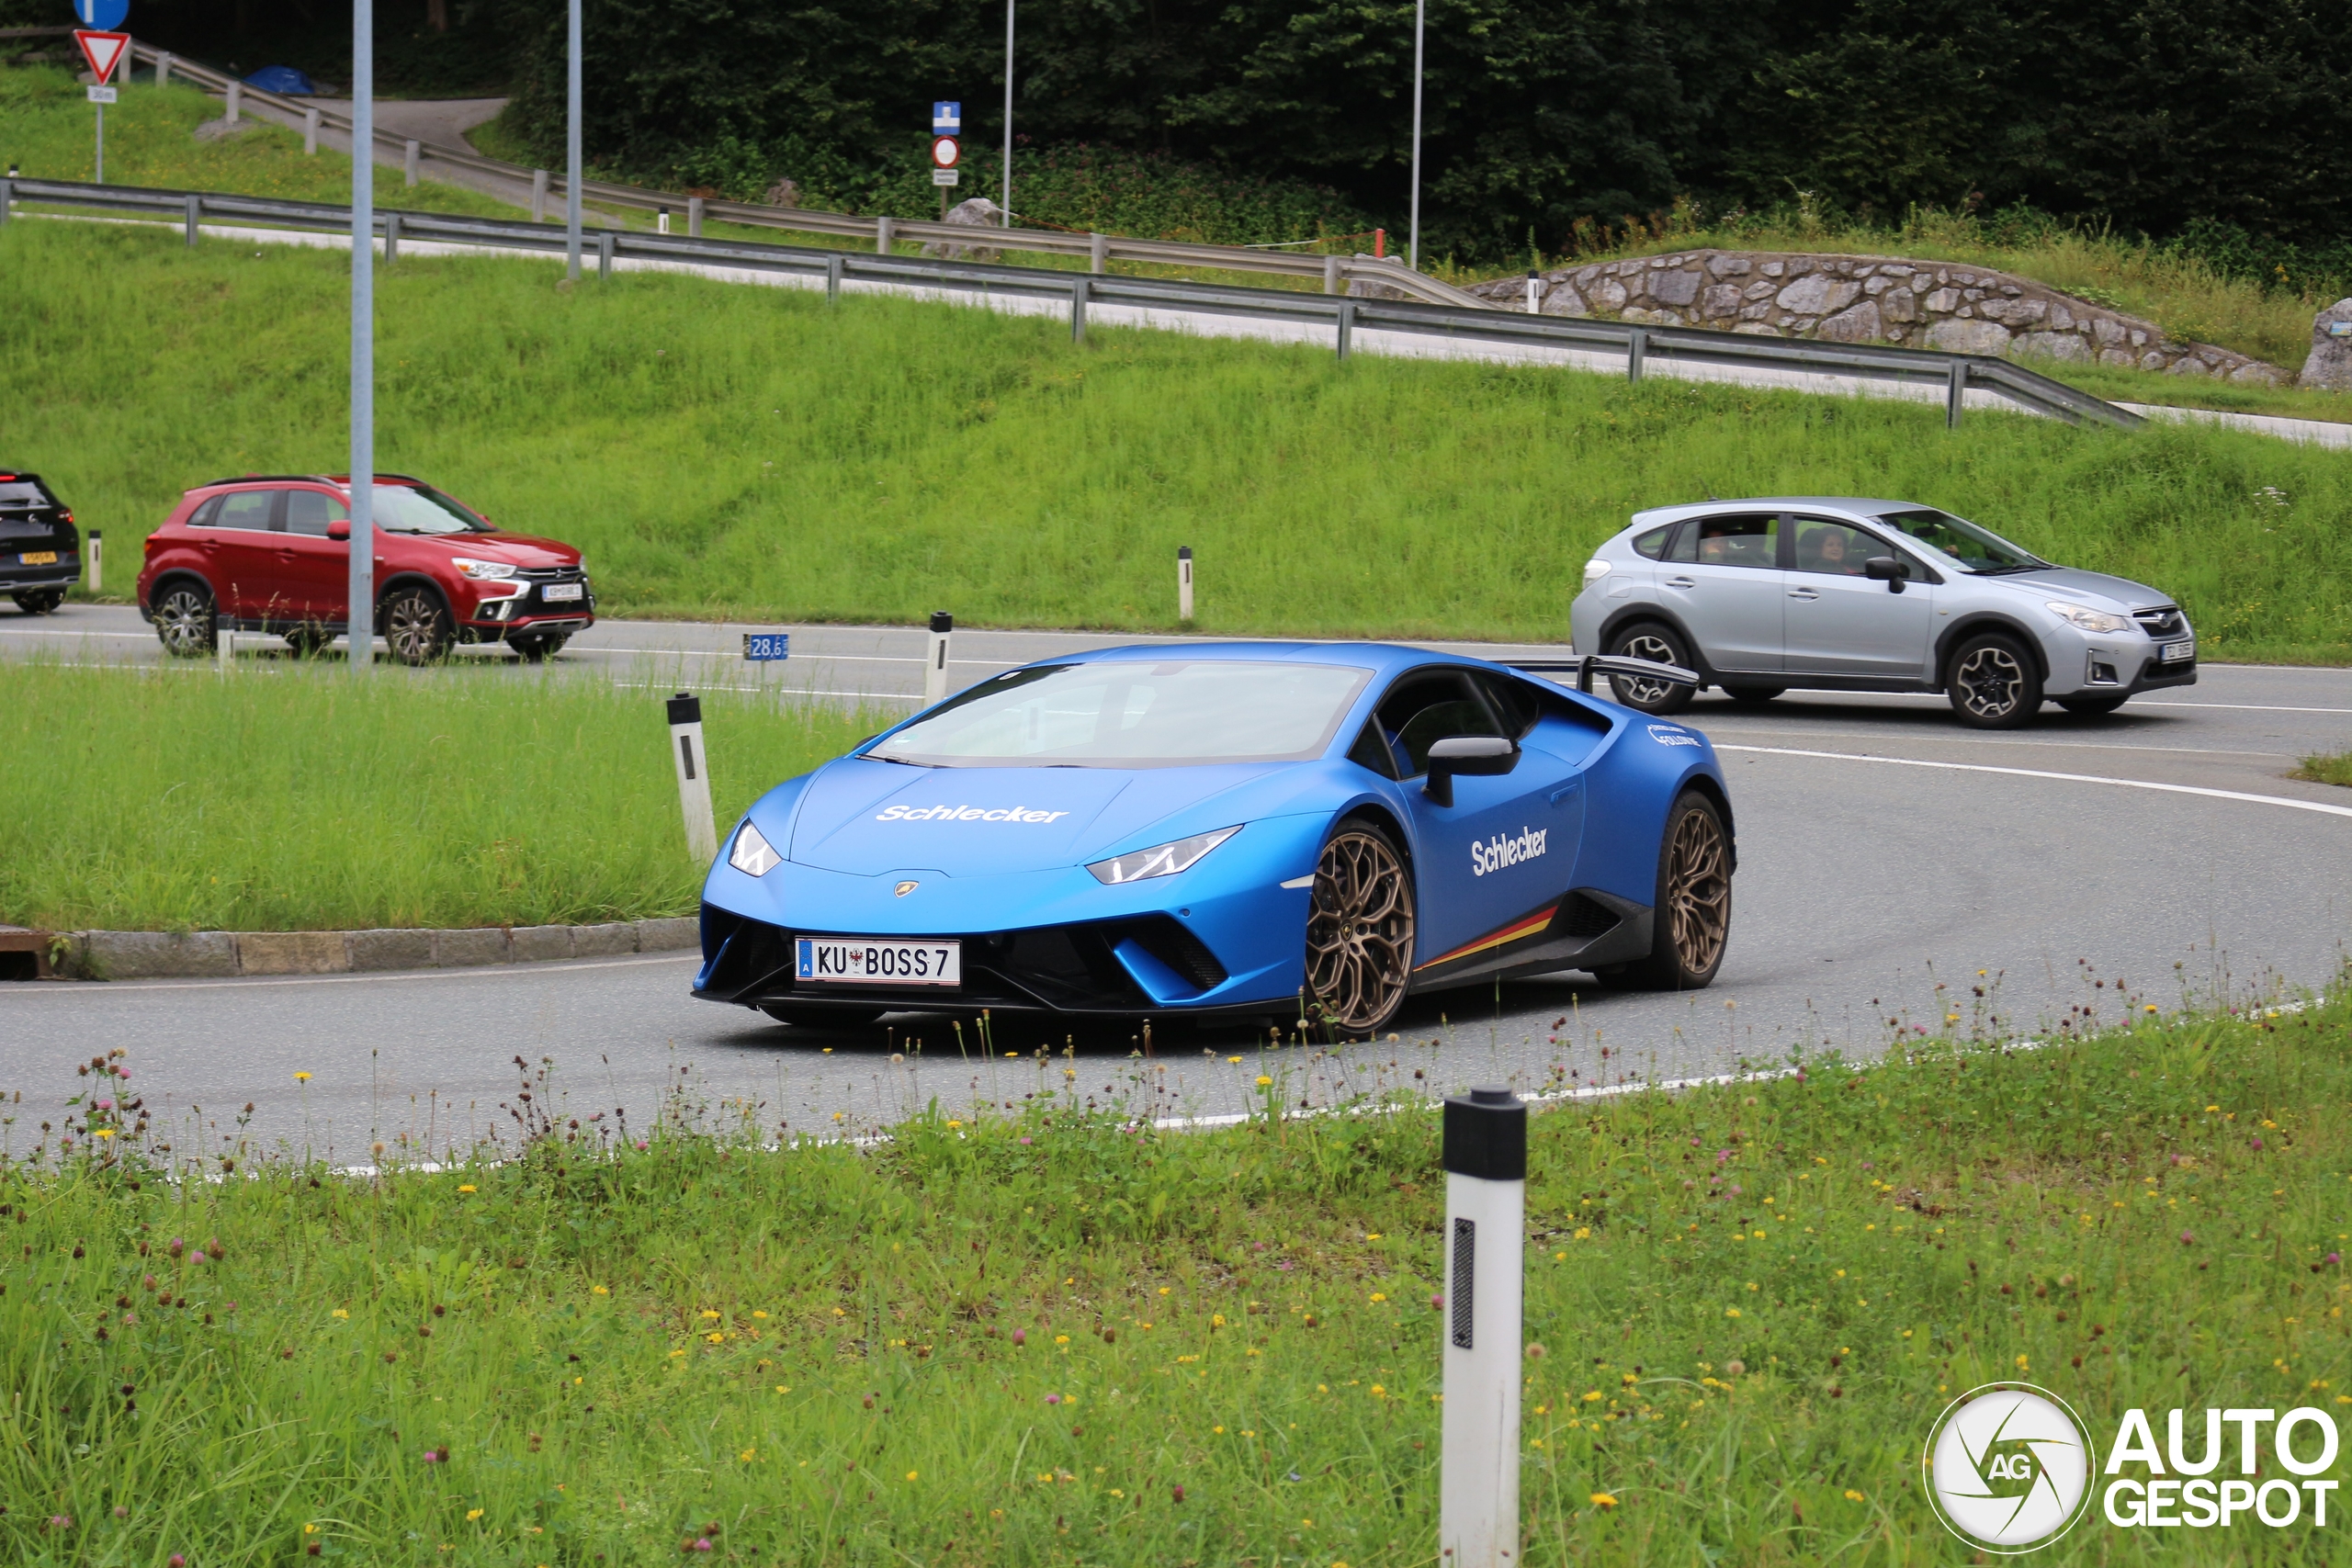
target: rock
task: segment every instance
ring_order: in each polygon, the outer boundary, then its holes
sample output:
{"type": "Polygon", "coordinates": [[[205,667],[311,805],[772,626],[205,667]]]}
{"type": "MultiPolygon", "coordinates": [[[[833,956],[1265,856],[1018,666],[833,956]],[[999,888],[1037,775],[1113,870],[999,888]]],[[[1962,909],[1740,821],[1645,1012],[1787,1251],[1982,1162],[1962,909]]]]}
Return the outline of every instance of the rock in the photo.
{"type": "Polygon", "coordinates": [[[411,970],[431,967],[434,960],[433,932],[429,929],[390,929],[358,930],[346,934],[350,968],[359,971],[411,970]]]}
{"type": "Polygon", "coordinates": [[[2235,383],[2278,386],[2281,383],[2282,373],[2278,368],[2258,361],[2249,361],[2230,373],[2228,379],[2235,383]]]}
{"type": "Polygon", "coordinates": [[[1777,291],[1777,285],[1768,280],[1759,280],[1747,286],[1743,293],[1743,298],[1750,301],[1757,301],[1768,299],[1777,291]]]}
{"type": "Polygon", "coordinates": [[[1872,276],[1863,286],[1866,293],[1871,297],[1875,297],[1886,291],[1894,281],[1886,276],[1872,276]]]}
{"type": "Polygon", "coordinates": [[[1850,302],[1860,292],[1860,285],[1837,280],[1830,275],[1815,273],[1798,279],[1779,291],[1775,300],[1783,310],[1801,314],[1818,314],[1835,310],[1850,302]]]}
{"type": "Polygon", "coordinates": [[[1758,270],[1765,277],[1780,277],[1788,270],[1783,263],[1775,261],[1763,264],[1758,270]]]}
{"type": "Polygon", "coordinates": [[[87,964],[100,977],[113,979],[160,977],[231,977],[238,974],[235,934],[222,931],[198,931],[189,933],[93,931],[85,934],[87,964]]]}
{"type": "Polygon", "coordinates": [[[1651,279],[1649,292],[1654,300],[1667,305],[1688,306],[1697,298],[1702,274],[1693,271],[1677,270],[1662,272],[1651,279]]]}
{"type": "Polygon", "coordinates": [[[2052,359],[2081,363],[2090,361],[2091,352],[2080,335],[2070,333],[2041,331],[2025,333],[2014,345],[2017,352],[2052,359]]]}
{"type": "Polygon", "coordinates": [[[1640,307],[1629,307],[1621,312],[1620,319],[1627,323],[1668,326],[1679,326],[1685,324],[1682,318],[1673,310],[1662,309],[1655,310],[1640,307]]]}
{"type": "MultiPolygon", "coordinates": [[[[948,210],[944,221],[950,225],[984,229],[1000,227],[1002,209],[988,197],[976,197],[958,203],[948,210]]],[[[1001,253],[995,248],[966,245],[943,242],[925,245],[921,254],[944,259],[993,262],[1000,258],[1001,253]]]]}
{"type": "Polygon", "coordinates": [[[2127,329],[2121,321],[2107,317],[2098,317],[2092,321],[2093,335],[2103,349],[2120,348],[2125,342],[2127,329]]]}
{"type": "Polygon", "coordinates": [[[1780,337],[1783,335],[1777,327],[1763,321],[1748,321],[1733,328],[1734,334],[1780,337]]]}
{"type": "Polygon", "coordinates": [[[2168,367],[2168,374],[2188,377],[2205,377],[2211,373],[2209,367],[2194,355],[2183,355],[2168,367]]]}
{"type": "Polygon", "coordinates": [[[1928,294],[1924,302],[1924,308],[1929,314],[1939,315],[1951,313],[1962,303],[1959,291],[1950,288],[1940,288],[1928,294]]]}
{"type": "Polygon", "coordinates": [[[2004,353],[2010,345],[2011,336],[2007,329],[1995,322],[1953,318],[1937,323],[1927,333],[1927,345],[1932,348],[1953,353],[1995,355],[2004,353]]]}
{"type": "Polygon", "coordinates": [[[2312,351],[2297,380],[2300,386],[2336,391],[2352,391],[2352,298],[2344,299],[2318,312],[2313,321],[2312,351]]]}
{"type": "Polygon", "coordinates": [[[2127,350],[2110,347],[2099,350],[2097,356],[2098,363],[2121,367],[2135,367],[2138,362],[2136,356],[2127,350]]]}
{"type": "Polygon", "coordinates": [[[1881,312],[1876,301],[1866,300],[1820,321],[1816,335],[1823,340],[1845,343],[1863,343],[1877,340],[1882,334],[1881,312]]]}
{"type": "Polygon", "coordinates": [[[1748,258],[1730,256],[1718,254],[1709,258],[1707,265],[1710,271],[1719,277],[1727,277],[1746,276],[1753,270],[1753,264],[1748,258]]]}
{"type": "Polygon", "coordinates": [[[1626,303],[1627,293],[1623,285],[1612,277],[1602,277],[1594,282],[1586,292],[1594,308],[1602,311],[1612,312],[1622,310],[1626,303]]]}
{"type": "Polygon", "coordinates": [[[1576,288],[1563,280],[1555,284],[1543,299],[1539,307],[1539,313],[1544,315],[1582,318],[1589,316],[1590,310],[1576,288]]]}
{"type": "Polygon", "coordinates": [[[1712,318],[1735,315],[1742,303],[1740,288],[1730,284],[1716,284],[1705,289],[1701,307],[1702,315],[1712,318]]]}
{"type": "Polygon", "coordinates": [[[240,973],[250,976],[315,975],[347,971],[351,967],[345,936],[341,931],[301,931],[294,932],[244,932],[238,939],[240,973]]]}
{"type": "Polygon", "coordinates": [[[639,933],[638,951],[645,953],[690,949],[700,946],[700,926],[696,917],[688,916],[664,919],[650,919],[637,922],[639,933]]]}
{"type": "Polygon", "coordinates": [[[797,182],[789,178],[781,178],[767,189],[761,198],[763,204],[779,209],[797,209],[800,206],[801,191],[797,182]]]}

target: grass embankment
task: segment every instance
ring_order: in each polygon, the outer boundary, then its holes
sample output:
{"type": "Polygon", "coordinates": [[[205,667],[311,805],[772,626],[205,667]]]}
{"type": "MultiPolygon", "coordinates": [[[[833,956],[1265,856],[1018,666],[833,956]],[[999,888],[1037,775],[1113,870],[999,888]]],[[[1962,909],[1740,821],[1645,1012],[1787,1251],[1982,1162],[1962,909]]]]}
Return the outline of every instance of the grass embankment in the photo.
{"type": "MultiPolygon", "coordinates": [[[[2337,455],[2240,433],[2185,427],[2120,433],[1986,414],[1947,433],[1939,407],[1365,355],[1341,366],[1326,350],[1098,328],[1076,346],[1060,321],[856,296],[830,310],[820,295],[639,273],[559,293],[553,268],[519,260],[408,258],[379,274],[378,448],[383,468],[425,475],[516,530],[549,533],[583,547],[606,614],[909,622],[944,606],[967,623],[1171,628],[1175,547],[1199,555],[1199,626],[1208,632],[1561,638],[1588,553],[1637,508],[1715,495],[1890,493],[1972,515],[2055,558],[2154,583],[2190,608],[2209,658],[2352,660],[2352,539],[2335,522],[2352,509],[2352,474],[2337,455]]],[[[346,265],[332,254],[203,245],[137,231],[24,222],[0,232],[0,316],[28,327],[0,338],[0,428],[13,433],[7,460],[42,471],[124,560],[188,486],[227,472],[334,469],[344,462],[346,265]]]]}
{"type": "MultiPolygon", "coordinates": [[[[385,667],[361,681],[338,663],[214,674],[209,665],[141,671],[9,664],[0,717],[0,798],[42,805],[0,818],[0,921],[51,929],[320,930],[593,922],[693,913],[706,866],[686,854],[660,697],[665,693],[543,678],[524,671],[458,667],[424,673],[385,667]]],[[[880,728],[884,720],[832,707],[794,707],[722,690],[704,696],[716,814],[723,829],[760,794],[880,728]]]]}
{"type": "MultiPolygon", "coordinates": [[[[577,1116],[543,1076],[514,1107],[545,1134],[512,1164],[356,1181],[238,1147],[234,1132],[140,1131],[136,1084],[94,1076],[61,1131],[14,1129],[20,1163],[0,1183],[24,1255],[0,1264],[0,1359],[17,1394],[0,1451],[0,1538],[11,1561],[301,1562],[303,1551],[377,1563],[933,1562],[1412,1564],[1430,1562],[1437,1506],[1441,1171],[1429,1112],[1272,1120],[1201,1135],[1130,1131],[1111,1107],[1151,1072],[1069,1067],[1042,1055],[985,1079],[990,1106],[933,1108],[874,1146],[754,1147],[759,1107],[673,1108],[658,1129],[577,1116]],[[179,1146],[142,1156],[235,1179],[160,1181],[138,1151],[160,1137],[179,1146]]],[[[1528,1562],[1908,1563],[1961,1560],[1919,1494],[1919,1449],[1939,1409],[1978,1382],[2026,1377],[2074,1402],[2103,1443],[2125,1408],[2345,1405],[2346,1170],[2352,1168],[2352,1006],[2161,1021],[2102,989],[2142,1021],[2030,1053],[1921,1042],[1891,1065],[1545,1110],[1532,1120],[1522,1483],[1528,1562]]],[[[2197,1564],[2304,1550],[2303,1525],[2249,1544],[2239,1531],[2173,1531],[2166,1556],[2197,1564]]],[[[2095,1514],[2049,1554],[2056,1563],[2132,1560],[2158,1543],[2116,1535],[2095,1514]]],[[[1291,1052],[1234,1065],[1279,1108],[1306,1064],[1291,1052]]],[[[1415,1052],[1367,1045],[1351,1076],[1408,1082],[1415,1052]]]]}

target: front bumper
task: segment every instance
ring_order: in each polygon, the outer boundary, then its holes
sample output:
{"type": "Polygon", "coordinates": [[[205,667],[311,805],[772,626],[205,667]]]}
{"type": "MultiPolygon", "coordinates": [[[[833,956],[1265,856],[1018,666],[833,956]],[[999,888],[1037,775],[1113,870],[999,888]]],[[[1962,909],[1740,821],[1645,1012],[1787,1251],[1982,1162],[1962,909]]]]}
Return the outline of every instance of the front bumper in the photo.
{"type": "Polygon", "coordinates": [[[2186,633],[2159,639],[2072,633],[2044,641],[2051,671],[2044,694],[2052,697],[2127,696],[2147,691],[2195,684],[2199,662],[2193,652],[2188,659],[2165,660],[2162,656],[2165,646],[2193,642],[2193,634],[2186,633]]]}
{"type": "Polygon", "coordinates": [[[520,632],[537,636],[570,635],[594,624],[596,600],[584,574],[572,568],[533,574],[520,581],[527,585],[521,593],[482,597],[460,620],[460,639],[471,642],[501,642],[520,632]],[[550,598],[549,593],[577,587],[578,597],[550,598]]]}

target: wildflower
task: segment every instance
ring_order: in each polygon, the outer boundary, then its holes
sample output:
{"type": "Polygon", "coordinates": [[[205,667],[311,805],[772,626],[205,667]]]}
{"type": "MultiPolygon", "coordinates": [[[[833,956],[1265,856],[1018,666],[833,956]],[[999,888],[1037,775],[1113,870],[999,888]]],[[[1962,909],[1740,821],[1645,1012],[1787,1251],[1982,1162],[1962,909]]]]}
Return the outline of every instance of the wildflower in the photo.
{"type": "Polygon", "coordinates": [[[767,1319],[769,1314],[763,1310],[755,1310],[752,1315],[756,1320],[763,1320],[767,1319]]]}
{"type": "Polygon", "coordinates": [[[601,1285],[592,1286],[592,1295],[605,1296],[610,1294],[607,1287],[601,1285]]]}
{"type": "MultiPolygon", "coordinates": [[[[475,1508],[468,1511],[466,1517],[469,1522],[476,1521],[482,1517],[484,1510],[481,1508],[475,1508]]],[[[314,1526],[306,1526],[306,1530],[314,1529],[314,1526]]]]}
{"type": "Polygon", "coordinates": [[[721,1315],[718,1312],[709,1309],[705,1309],[699,1314],[703,1319],[715,1321],[720,1319],[721,1315]]]}
{"type": "Polygon", "coordinates": [[[1589,1391],[1583,1397],[1584,1401],[1588,1403],[1597,1403],[1604,1397],[1601,1392],[1596,1389],[1589,1391]]]}
{"type": "Polygon", "coordinates": [[[1025,1329],[1017,1328],[1012,1332],[1012,1342],[1015,1347],[1025,1346],[1025,1329]]]}
{"type": "Polygon", "coordinates": [[[1526,1348],[1525,1352],[1527,1358],[1532,1360],[1540,1360],[1545,1358],[1548,1353],[1546,1347],[1542,1342],[1530,1342],[1526,1348]]]}
{"type": "Polygon", "coordinates": [[[915,1483],[918,1479],[919,1472],[911,1470],[906,1473],[906,1480],[910,1483],[915,1483]]]}
{"type": "Polygon", "coordinates": [[[1590,1501],[1597,1506],[1607,1508],[1613,1508],[1618,1506],[1618,1499],[1611,1494],[1596,1492],[1590,1495],[1590,1501]]]}
{"type": "Polygon", "coordinates": [[[95,1130],[93,1136],[102,1139],[110,1139],[115,1134],[111,1129],[101,1128],[95,1130]]]}
{"type": "Polygon", "coordinates": [[[1255,1078],[1255,1085],[1260,1088],[1270,1087],[1273,1080],[1270,1076],[1261,1074],[1255,1078]]]}
{"type": "Polygon", "coordinates": [[[178,1553],[173,1553],[167,1560],[166,1568],[186,1568],[187,1560],[184,1554],[178,1553]]]}
{"type": "Polygon", "coordinates": [[[1225,1427],[1221,1425],[1213,1427],[1213,1435],[1223,1435],[1225,1431],[1225,1427]]]}
{"type": "Polygon", "coordinates": [[[1385,1292],[1375,1292],[1371,1294],[1370,1301],[1375,1303],[1385,1303],[1387,1299],[1385,1292]]]}
{"type": "Polygon", "coordinates": [[[332,1310],[331,1316],[340,1320],[348,1320],[350,1314],[347,1309],[341,1308],[332,1310]]]}
{"type": "Polygon", "coordinates": [[[2029,1370],[2029,1359],[2028,1356],[2021,1354],[2015,1357],[2015,1365],[2020,1372],[2029,1370]]]}
{"type": "Polygon", "coordinates": [[[1859,1503],[1866,1501],[1864,1495],[1857,1490],[1848,1489],[1844,1495],[1847,1500],[1859,1503]]]}
{"type": "Polygon", "coordinates": [[[470,1184],[461,1184],[457,1190],[461,1194],[471,1194],[477,1191],[476,1187],[470,1184]]]}
{"type": "Polygon", "coordinates": [[[1212,1314],[1212,1328],[1221,1328],[1227,1325],[1227,1319],[1221,1314],[1212,1314]]]}
{"type": "Polygon", "coordinates": [[[1369,1391],[1373,1397],[1385,1397],[1386,1392],[1383,1384],[1374,1383],[1369,1391]]]}
{"type": "Polygon", "coordinates": [[[1057,1393],[1049,1393],[1045,1397],[1045,1403],[1050,1405],[1056,1405],[1061,1403],[1061,1395],[1057,1393]]]}
{"type": "Polygon", "coordinates": [[[1742,1314],[1740,1309],[1735,1307],[1726,1309],[1725,1317],[1735,1319],[1741,1317],[1742,1314]]]}
{"type": "Polygon", "coordinates": [[[1185,1499],[1185,1493],[1182,1484],[1176,1484],[1171,1489],[1171,1495],[1173,1503],[1182,1504],[1185,1499]]]}
{"type": "Polygon", "coordinates": [[[1065,1345],[1069,1343],[1070,1337],[1067,1333],[1055,1336],[1055,1343],[1058,1345],[1065,1345]]]}

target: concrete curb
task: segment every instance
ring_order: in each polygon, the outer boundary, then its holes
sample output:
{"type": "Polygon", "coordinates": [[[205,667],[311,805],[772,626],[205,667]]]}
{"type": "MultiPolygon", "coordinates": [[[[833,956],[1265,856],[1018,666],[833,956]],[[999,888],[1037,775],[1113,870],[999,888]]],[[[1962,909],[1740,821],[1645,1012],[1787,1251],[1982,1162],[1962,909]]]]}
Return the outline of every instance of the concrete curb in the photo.
{"type": "Polygon", "coordinates": [[[4,945],[35,953],[38,978],[106,979],[205,978],[376,972],[558,961],[690,950],[699,945],[699,921],[694,916],[584,926],[504,927],[453,930],[391,929],[345,931],[266,932],[34,931],[0,928],[17,939],[4,945]]]}

